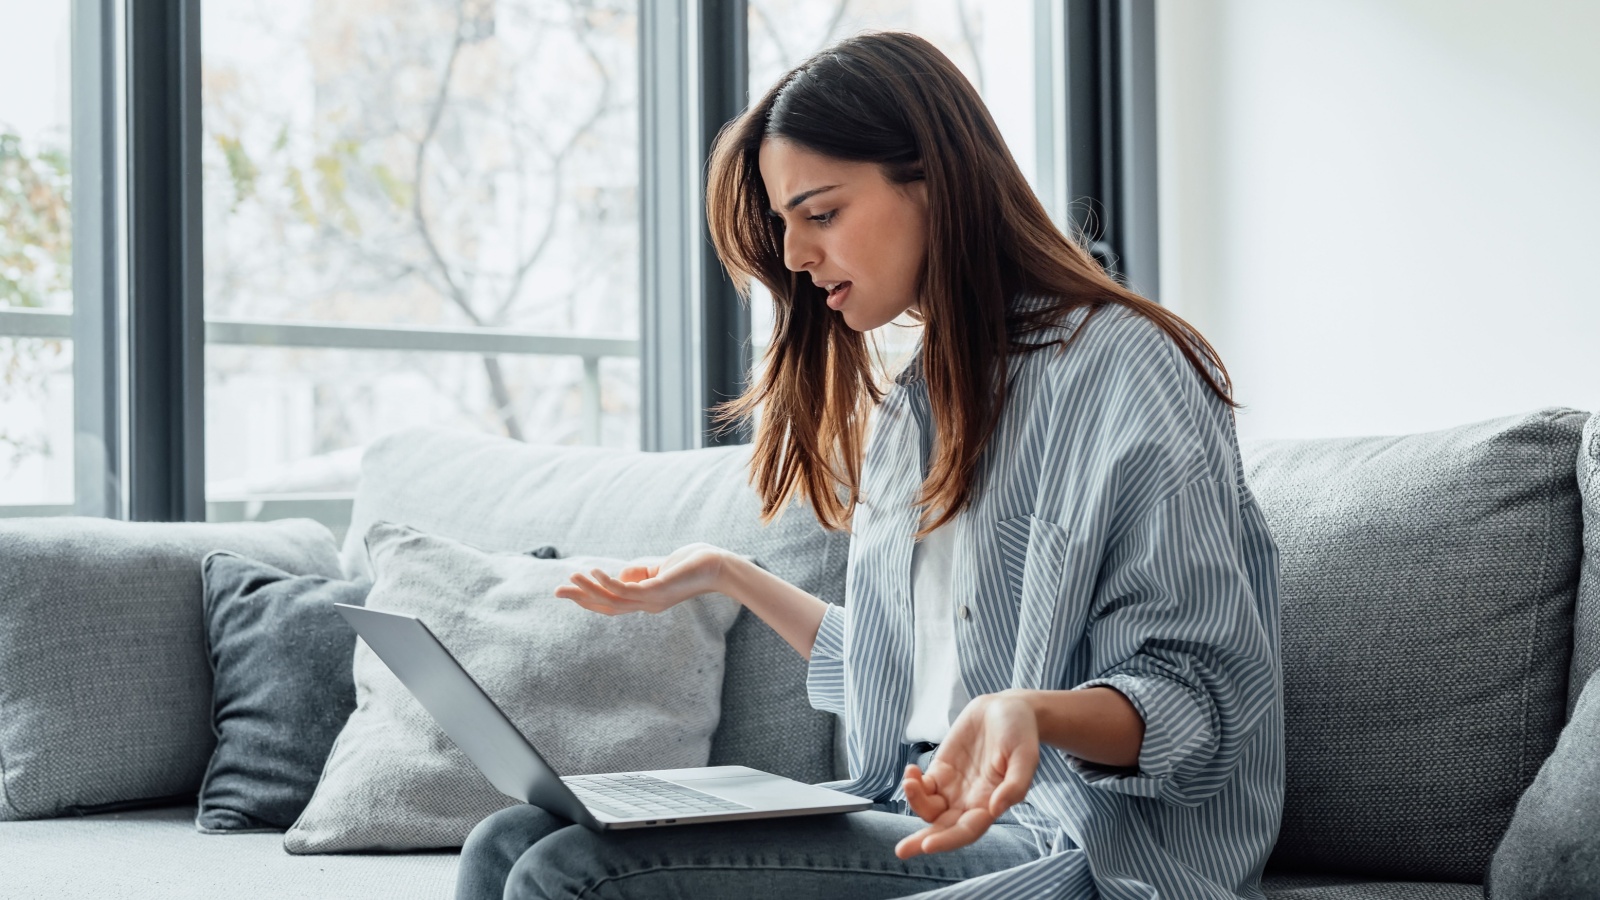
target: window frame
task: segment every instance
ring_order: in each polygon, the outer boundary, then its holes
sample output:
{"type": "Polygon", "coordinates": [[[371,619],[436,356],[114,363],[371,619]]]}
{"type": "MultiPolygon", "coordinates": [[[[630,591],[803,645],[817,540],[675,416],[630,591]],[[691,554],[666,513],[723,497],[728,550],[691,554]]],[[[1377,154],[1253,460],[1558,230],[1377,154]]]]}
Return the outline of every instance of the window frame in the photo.
{"type": "MultiPolygon", "coordinates": [[[[200,64],[201,0],[73,0],[73,314],[0,313],[0,334],[69,336],[74,340],[75,502],[67,508],[0,507],[0,515],[54,511],[151,521],[205,521],[204,358],[206,341],[269,324],[205,321],[203,309],[200,64]]],[[[748,426],[716,431],[708,410],[745,390],[752,365],[749,310],[721,271],[703,216],[705,164],[717,131],[748,105],[748,3],[744,0],[640,1],[639,10],[641,153],[641,335],[637,346],[614,341],[588,351],[641,357],[641,445],[649,451],[688,449],[749,441],[748,426]]],[[[1063,228],[1085,230],[1092,222],[1095,253],[1132,287],[1159,302],[1156,227],[1154,0],[1034,0],[1039,190],[1063,228]]],[[[399,329],[349,329],[362,345],[415,342],[399,329]]],[[[553,336],[509,334],[456,336],[455,342],[506,341],[543,348],[553,336]]],[[[330,347],[345,339],[313,334],[304,340],[330,347]]],[[[274,498],[287,504],[329,502],[326,498],[274,498]]]]}

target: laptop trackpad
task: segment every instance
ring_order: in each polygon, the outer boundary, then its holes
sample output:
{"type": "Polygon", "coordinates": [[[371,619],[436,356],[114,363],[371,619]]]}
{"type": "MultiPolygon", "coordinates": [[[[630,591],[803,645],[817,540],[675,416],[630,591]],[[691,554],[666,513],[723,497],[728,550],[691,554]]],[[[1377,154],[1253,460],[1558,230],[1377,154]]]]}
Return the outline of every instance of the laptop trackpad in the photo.
{"type": "Polygon", "coordinates": [[[676,778],[672,780],[687,787],[749,805],[779,801],[788,802],[796,798],[815,799],[807,797],[810,786],[774,775],[758,773],[745,775],[703,778],[676,778]]]}

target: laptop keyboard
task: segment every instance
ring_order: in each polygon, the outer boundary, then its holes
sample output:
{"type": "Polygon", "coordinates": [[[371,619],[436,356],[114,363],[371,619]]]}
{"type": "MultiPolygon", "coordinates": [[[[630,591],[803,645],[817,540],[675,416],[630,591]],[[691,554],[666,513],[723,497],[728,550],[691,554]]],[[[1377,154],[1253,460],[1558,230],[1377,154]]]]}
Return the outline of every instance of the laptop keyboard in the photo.
{"type": "Polygon", "coordinates": [[[684,816],[708,813],[747,810],[751,807],[649,776],[627,773],[577,776],[564,779],[568,787],[589,807],[619,817],[658,816],[684,816]]]}

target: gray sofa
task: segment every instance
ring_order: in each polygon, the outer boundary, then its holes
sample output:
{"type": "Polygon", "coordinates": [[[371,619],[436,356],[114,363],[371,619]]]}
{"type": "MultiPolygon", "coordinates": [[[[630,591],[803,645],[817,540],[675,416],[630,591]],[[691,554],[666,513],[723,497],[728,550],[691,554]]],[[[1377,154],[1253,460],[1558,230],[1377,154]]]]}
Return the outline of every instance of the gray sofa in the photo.
{"type": "MultiPolygon", "coordinates": [[[[1600,434],[1585,412],[1551,409],[1427,434],[1367,439],[1257,442],[1243,448],[1249,479],[1282,549],[1288,782],[1283,830],[1265,879],[1266,895],[1277,900],[1482,897],[1484,870],[1523,793],[1554,746],[1579,690],[1600,659],[1600,434]]],[[[503,440],[424,429],[396,434],[371,446],[340,563],[348,576],[364,571],[359,537],[374,520],[398,521],[496,551],[554,544],[563,555],[642,556],[701,539],[738,551],[830,602],[841,602],[848,536],[823,532],[800,506],[763,530],[744,476],[748,447],[656,454],[527,446],[503,440]]],[[[289,856],[277,834],[203,835],[193,828],[193,804],[143,805],[130,796],[71,816],[0,822],[0,897],[449,897],[457,858],[454,852],[289,856]]],[[[815,782],[843,775],[835,720],[805,705],[803,661],[745,611],[729,634],[721,719],[710,763],[743,763],[815,782]]],[[[40,521],[0,521],[0,681],[26,635],[5,627],[15,591],[30,589],[16,547],[30,546],[27,565],[38,566],[40,521]]],[[[209,686],[200,641],[184,634],[144,661],[202,706],[209,686]]],[[[212,740],[192,714],[155,724],[173,748],[166,773],[181,794],[199,785],[193,757],[212,740]]],[[[200,628],[196,578],[175,576],[159,600],[177,631],[200,628]]],[[[12,787],[4,753],[30,737],[4,731],[15,695],[0,682],[0,789],[12,787]]],[[[122,634],[137,633],[150,610],[79,611],[99,617],[127,615],[122,634]]],[[[71,757],[77,747],[44,749],[71,757]]]]}

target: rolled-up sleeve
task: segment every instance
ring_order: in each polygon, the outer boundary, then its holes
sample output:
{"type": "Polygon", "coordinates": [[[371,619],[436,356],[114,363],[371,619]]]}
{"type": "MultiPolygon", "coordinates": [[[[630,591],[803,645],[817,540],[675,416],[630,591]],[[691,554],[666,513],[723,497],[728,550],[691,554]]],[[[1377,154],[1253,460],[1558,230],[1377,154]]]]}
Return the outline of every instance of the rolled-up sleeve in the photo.
{"type": "Polygon", "coordinates": [[[807,676],[807,688],[810,705],[820,711],[844,715],[846,705],[844,651],[849,622],[848,608],[830,604],[825,611],[810,655],[807,676]]]}
{"type": "Polygon", "coordinates": [[[1095,676],[1075,687],[1107,686],[1123,693],[1144,720],[1144,736],[1136,767],[1114,768],[1068,757],[1071,769],[1093,787],[1190,806],[1202,803],[1225,785],[1265,711],[1272,707],[1280,676],[1269,628],[1243,565],[1240,546],[1237,498],[1225,484],[1203,479],[1182,489],[1150,510],[1121,536],[1109,553],[1087,633],[1095,676]]]}

